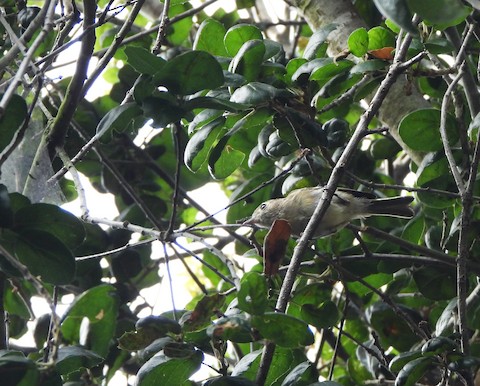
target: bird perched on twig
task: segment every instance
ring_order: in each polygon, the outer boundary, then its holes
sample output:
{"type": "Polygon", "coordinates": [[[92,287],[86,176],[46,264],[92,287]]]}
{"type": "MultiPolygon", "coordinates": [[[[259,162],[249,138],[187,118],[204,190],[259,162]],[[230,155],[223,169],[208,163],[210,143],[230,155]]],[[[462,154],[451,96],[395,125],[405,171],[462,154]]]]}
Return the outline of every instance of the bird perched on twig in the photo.
{"type": "MultiPolygon", "coordinates": [[[[408,205],[413,201],[413,197],[405,196],[386,198],[378,198],[373,194],[342,188],[338,188],[333,196],[330,205],[312,237],[317,238],[327,236],[338,231],[354,220],[374,216],[387,216],[403,218],[412,218],[415,211],[408,205]]],[[[291,225],[292,234],[298,236],[303,232],[323,194],[323,187],[311,187],[298,189],[291,192],[287,197],[268,200],[257,207],[250,218],[243,223],[247,225],[252,225],[264,228],[270,228],[274,221],[278,219],[284,219],[291,225]]]]}

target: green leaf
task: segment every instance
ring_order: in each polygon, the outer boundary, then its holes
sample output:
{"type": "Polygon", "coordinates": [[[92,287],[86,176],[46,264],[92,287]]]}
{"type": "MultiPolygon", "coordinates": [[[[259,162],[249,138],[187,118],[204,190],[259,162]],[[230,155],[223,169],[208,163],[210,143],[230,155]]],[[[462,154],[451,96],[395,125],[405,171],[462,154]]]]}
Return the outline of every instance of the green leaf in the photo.
{"type": "Polygon", "coordinates": [[[217,377],[209,380],[205,382],[204,386],[254,386],[257,384],[247,379],[242,377],[226,376],[220,376],[222,377],[217,377]]]}
{"type": "Polygon", "coordinates": [[[136,46],[127,46],[123,49],[127,57],[127,63],[131,65],[138,73],[149,75],[153,75],[160,71],[165,66],[166,62],[164,59],[153,54],[144,48],[136,46]]]}
{"type": "MultiPolygon", "coordinates": [[[[399,125],[399,134],[403,141],[413,150],[425,152],[431,152],[441,150],[443,146],[439,130],[440,126],[440,110],[434,109],[421,109],[413,112],[405,116],[401,121],[399,125]]],[[[450,145],[455,145],[459,138],[458,130],[456,126],[455,120],[452,116],[448,115],[446,121],[446,130],[450,145]]]]}
{"type": "Polygon", "coordinates": [[[409,8],[408,9],[407,0],[374,0],[375,5],[382,14],[384,16],[390,19],[407,32],[413,34],[417,34],[418,32],[412,22],[413,15],[409,8]]]}
{"type": "MultiPolygon", "coordinates": [[[[27,107],[26,103],[24,99],[18,95],[14,94],[8,103],[5,110],[3,115],[0,119],[0,153],[10,144],[18,130],[27,116],[27,107]]],[[[0,94],[0,99],[4,95],[0,94]]]]}
{"type": "Polygon", "coordinates": [[[207,328],[207,335],[215,339],[229,340],[238,343],[248,343],[257,340],[249,322],[243,314],[228,316],[219,319],[212,325],[207,328]]]}
{"type": "Polygon", "coordinates": [[[79,344],[105,358],[109,350],[110,345],[116,329],[116,322],[119,305],[119,299],[113,286],[109,285],[102,285],[92,288],[83,293],[75,299],[66,313],[61,328],[62,334],[65,340],[73,344],[79,344]],[[80,330],[82,325],[82,337],[80,330]]]}
{"type": "MultiPolygon", "coordinates": [[[[413,277],[419,290],[426,298],[437,301],[442,300],[448,300],[454,297],[456,293],[456,286],[455,271],[453,270],[448,271],[438,270],[432,267],[423,267],[413,272],[413,277]]],[[[452,263],[454,262],[454,258],[452,256],[452,263]]]]}
{"type": "Polygon", "coordinates": [[[388,29],[381,27],[374,27],[368,31],[368,50],[375,50],[387,47],[395,47],[395,37],[393,33],[388,29]]]}
{"type": "Polygon", "coordinates": [[[369,38],[368,33],[366,29],[362,27],[357,29],[350,34],[348,40],[348,45],[350,52],[354,55],[358,57],[363,57],[368,51],[368,44],[369,38]]]}
{"type": "Polygon", "coordinates": [[[318,372],[315,367],[315,365],[308,361],[306,361],[296,366],[287,376],[282,382],[281,386],[295,386],[310,385],[318,380],[318,372]]]}
{"type": "Polygon", "coordinates": [[[277,97],[284,96],[291,96],[287,91],[276,88],[268,84],[257,82],[251,82],[246,85],[239,88],[232,94],[230,101],[232,102],[244,104],[249,105],[258,106],[266,103],[277,97]]]}
{"type": "Polygon", "coordinates": [[[263,36],[261,30],[255,26],[251,25],[243,24],[237,24],[228,30],[225,35],[224,41],[224,45],[228,54],[232,57],[236,55],[245,42],[252,40],[263,40],[263,36]]]}
{"type": "Polygon", "coordinates": [[[10,197],[8,193],[7,188],[2,184],[0,184],[0,228],[10,228],[13,224],[13,211],[11,205],[10,197]]]}
{"type": "Polygon", "coordinates": [[[97,354],[91,351],[85,349],[81,347],[73,346],[67,346],[59,348],[58,353],[58,357],[55,366],[59,373],[64,375],[75,372],[83,368],[89,369],[98,365],[103,362],[103,358],[97,354]]]}
{"type": "Polygon", "coordinates": [[[336,305],[332,301],[328,300],[319,304],[304,304],[301,308],[301,312],[302,320],[320,329],[325,328],[329,328],[335,325],[339,321],[340,314],[336,305]]]}
{"type": "Polygon", "coordinates": [[[398,374],[395,382],[395,386],[413,386],[420,379],[430,366],[437,363],[437,360],[433,357],[425,357],[415,359],[408,363],[402,368],[398,374]]]}
{"type": "Polygon", "coordinates": [[[207,124],[197,131],[190,139],[185,149],[184,158],[185,165],[193,172],[195,172],[199,170],[206,160],[217,138],[223,127],[225,120],[222,116],[207,124]]]}
{"type": "Polygon", "coordinates": [[[197,32],[193,46],[193,49],[199,51],[205,51],[213,55],[220,56],[226,56],[228,55],[225,49],[224,42],[224,37],[226,33],[226,30],[223,24],[218,21],[214,19],[208,18],[202,22],[197,32]]]}
{"type": "Polygon", "coordinates": [[[40,374],[35,362],[22,356],[2,350],[3,354],[0,358],[0,373],[2,376],[2,385],[7,386],[26,386],[37,385],[40,374]]]}
{"type": "Polygon", "coordinates": [[[321,66],[317,67],[312,72],[309,78],[311,80],[322,81],[326,81],[339,74],[345,72],[349,69],[353,67],[354,63],[348,60],[341,60],[336,62],[332,59],[328,58],[328,60],[324,61],[321,66]]]}
{"type": "Polygon", "coordinates": [[[229,145],[225,145],[222,150],[220,150],[221,146],[215,147],[212,151],[210,155],[209,162],[209,170],[213,178],[218,179],[223,179],[231,175],[242,163],[245,158],[245,154],[229,145]]]}
{"type": "Polygon", "coordinates": [[[420,1],[414,0],[407,0],[408,7],[412,13],[416,13],[423,19],[429,23],[439,25],[444,28],[456,25],[464,21],[469,14],[471,10],[470,8],[462,4],[461,0],[424,0],[420,1]]]}
{"type": "Polygon", "coordinates": [[[164,85],[172,94],[186,95],[190,95],[205,89],[214,89],[220,86],[224,83],[224,77],[222,68],[217,60],[210,54],[204,51],[190,51],[179,55],[168,61],[161,71],[155,74],[154,79],[158,85],[164,85]]]}
{"type": "Polygon", "coordinates": [[[261,65],[266,51],[265,45],[263,40],[250,40],[244,43],[232,60],[229,67],[229,72],[241,74],[249,83],[256,80],[262,69],[261,65]]]}
{"type": "Polygon", "coordinates": [[[191,98],[182,105],[185,110],[191,110],[199,108],[203,108],[223,110],[231,112],[238,112],[247,109],[248,106],[243,104],[231,102],[231,101],[223,99],[217,97],[203,96],[191,98]]]}
{"type": "Polygon", "coordinates": [[[74,215],[57,206],[49,204],[39,203],[20,208],[15,214],[14,220],[15,224],[15,230],[19,232],[26,230],[38,230],[50,233],[62,242],[71,250],[73,250],[81,245],[85,237],[85,230],[81,221],[74,215]]]}
{"type": "Polygon", "coordinates": [[[314,58],[316,54],[319,49],[326,41],[329,34],[339,26],[335,23],[332,23],[322,27],[314,32],[314,34],[310,38],[308,43],[304,51],[303,56],[305,59],[310,60],[314,58]]]}
{"type": "Polygon", "coordinates": [[[410,220],[402,231],[402,239],[418,245],[423,238],[425,227],[425,221],[423,216],[417,216],[410,220]]]}
{"type": "Polygon", "coordinates": [[[361,62],[355,65],[350,69],[350,73],[353,74],[363,74],[368,72],[372,72],[384,69],[387,65],[388,64],[384,61],[379,59],[372,59],[361,62]]]}
{"type": "Polygon", "coordinates": [[[247,272],[242,278],[239,291],[237,295],[238,301],[238,306],[240,309],[253,315],[259,315],[264,313],[268,305],[268,285],[265,276],[256,272],[247,272]]]}
{"type": "Polygon", "coordinates": [[[136,386],[178,385],[183,385],[200,367],[203,360],[203,353],[196,349],[192,351],[190,356],[179,358],[170,358],[165,355],[158,355],[153,357],[141,367],[137,374],[136,386]]]}
{"type": "Polygon", "coordinates": [[[450,300],[448,304],[442,312],[441,316],[437,320],[435,327],[435,336],[439,336],[448,334],[452,332],[452,327],[451,320],[456,317],[457,313],[457,298],[455,297],[450,300]]]}
{"type": "Polygon", "coordinates": [[[32,274],[39,277],[46,282],[57,285],[68,284],[73,280],[75,272],[75,260],[70,250],[58,238],[47,232],[35,229],[28,229],[22,231],[17,238],[15,246],[15,255],[22,264],[26,265],[32,274]]]}
{"type": "Polygon", "coordinates": [[[168,92],[162,92],[155,95],[156,96],[147,97],[142,104],[142,108],[146,117],[153,119],[153,127],[163,128],[164,127],[171,123],[179,121],[186,113],[184,109],[179,105],[175,97],[168,92]]]}
{"type": "Polygon", "coordinates": [[[266,339],[273,341],[279,346],[289,348],[302,347],[310,345],[314,342],[313,334],[309,329],[307,324],[303,321],[286,314],[272,312],[268,312],[260,316],[252,316],[252,326],[258,329],[261,335],[266,339]]]}
{"type": "Polygon", "coordinates": [[[118,127],[119,126],[124,128],[135,118],[141,115],[142,111],[138,105],[134,102],[130,102],[118,106],[108,111],[108,112],[101,120],[97,126],[96,131],[97,136],[102,137],[107,131],[118,127]]]}
{"type": "MultiPolygon", "coordinates": [[[[302,350],[293,350],[284,348],[279,346],[280,347],[276,347],[265,385],[280,385],[284,378],[298,365],[308,360],[302,350]]],[[[262,355],[261,356],[262,350],[257,350],[246,355],[237,363],[232,372],[232,376],[241,376],[251,380],[255,380],[262,355]]]]}
{"type": "Polygon", "coordinates": [[[401,370],[407,363],[422,356],[421,350],[416,350],[412,351],[409,351],[401,353],[393,358],[389,364],[389,369],[393,372],[397,372],[401,370]]]}

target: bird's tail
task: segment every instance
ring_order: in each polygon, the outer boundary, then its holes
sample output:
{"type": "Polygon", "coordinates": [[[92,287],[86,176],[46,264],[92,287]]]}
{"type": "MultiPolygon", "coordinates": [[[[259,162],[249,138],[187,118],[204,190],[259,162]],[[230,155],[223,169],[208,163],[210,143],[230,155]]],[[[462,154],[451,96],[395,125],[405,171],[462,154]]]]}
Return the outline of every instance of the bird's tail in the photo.
{"type": "Polygon", "coordinates": [[[404,197],[398,197],[375,199],[371,200],[369,205],[368,210],[371,215],[381,215],[404,218],[412,218],[414,215],[414,210],[408,205],[413,201],[413,197],[406,196],[404,197]]]}

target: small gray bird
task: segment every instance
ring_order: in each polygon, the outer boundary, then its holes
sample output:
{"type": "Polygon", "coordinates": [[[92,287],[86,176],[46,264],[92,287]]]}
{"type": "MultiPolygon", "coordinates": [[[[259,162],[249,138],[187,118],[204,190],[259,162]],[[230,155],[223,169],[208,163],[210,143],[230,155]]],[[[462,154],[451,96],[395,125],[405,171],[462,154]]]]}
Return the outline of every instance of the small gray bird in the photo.
{"type": "MultiPolygon", "coordinates": [[[[415,211],[408,205],[413,201],[413,197],[406,197],[378,198],[372,194],[349,189],[339,188],[333,195],[330,205],[315,232],[313,238],[323,237],[334,233],[341,229],[354,220],[377,215],[404,218],[412,218],[415,211]]],[[[284,219],[291,225],[293,235],[298,236],[303,232],[323,194],[323,187],[313,187],[311,188],[303,188],[292,191],[287,197],[269,200],[257,207],[250,218],[243,223],[247,225],[253,225],[264,228],[270,228],[274,221],[278,219],[284,219]]]]}

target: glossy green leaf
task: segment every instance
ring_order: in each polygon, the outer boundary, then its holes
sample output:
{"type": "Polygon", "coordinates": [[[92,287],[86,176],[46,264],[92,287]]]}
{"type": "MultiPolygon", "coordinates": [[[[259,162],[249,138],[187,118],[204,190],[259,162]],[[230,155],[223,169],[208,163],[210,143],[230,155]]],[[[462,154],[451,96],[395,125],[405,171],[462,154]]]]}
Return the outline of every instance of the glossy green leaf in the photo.
{"type": "Polygon", "coordinates": [[[119,300],[115,288],[110,285],[102,285],[92,288],[78,296],[67,311],[64,318],[61,328],[62,334],[65,340],[73,344],[79,344],[103,357],[107,355],[112,338],[115,332],[117,315],[119,306],[119,300]],[[80,330],[83,324],[82,333],[80,330]]]}
{"type": "Polygon", "coordinates": [[[254,382],[242,377],[226,376],[220,376],[222,377],[217,377],[209,380],[205,382],[204,386],[253,386],[257,385],[254,382]]]}
{"type": "Polygon", "coordinates": [[[193,46],[193,49],[199,51],[205,51],[213,55],[222,56],[226,56],[228,55],[225,49],[224,42],[224,37],[226,33],[226,30],[223,24],[218,21],[214,19],[208,18],[202,22],[197,32],[193,46]]]}
{"type": "Polygon", "coordinates": [[[232,102],[249,105],[258,106],[266,103],[277,97],[284,96],[289,96],[287,91],[276,88],[275,87],[265,83],[255,82],[251,82],[246,85],[239,88],[232,94],[230,101],[232,102]]]}
{"type": "Polygon", "coordinates": [[[373,0],[376,6],[383,16],[390,19],[407,32],[413,34],[417,34],[418,32],[412,22],[413,15],[409,8],[406,0],[373,0]]]}
{"type": "Polygon", "coordinates": [[[161,71],[155,74],[154,78],[157,84],[165,86],[172,94],[189,95],[205,89],[213,89],[222,85],[224,81],[223,71],[218,61],[211,55],[204,51],[190,51],[179,55],[168,61],[161,71]]]}
{"type": "Polygon", "coordinates": [[[140,369],[137,374],[136,386],[156,386],[160,384],[165,385],[182,385],[199,369],[203,360],[203,353],[198,350],[193,350],[190,356],[179,358],[170,358],[162,354],[155,356],[145,363],[140,369]]]}
{"type": "Polygon", "coordinates": [[[328,300],[319,304],[304,304],[301,308],[301,312],[302,320],[314,326],[319,329],[326,328],[334,327],[340,318],[340,314],[336,305],[332,301],[328,300]]]}
{"type": "Polygon", "coordinates": [[[256,272],[247,272],[242,278],[240,285],[240,289],[237,296],[238,300],[238,307],[242,310],[251,314],[256,315],[264,313],[268,305],[268,285],[265,276],[256,272]]]}
{"type": "Polygon", "coordinates": [[[390,362],[389,365],[389,369],[393,372],[397,372],[401,370],[405,365],[413,360],[418,358],[422,356],[422,354],[421,350],[416,350],[412,351],[409,351],[401,353],[393,358],[390,362]]]}
{"type": "Polygon", "coordinates": [[[332,62],[326,61],[319,67],[314,69],[311,74],[309,78],[311,80],[322,81],[326,81],[337,75],[346,71],[353,67],[354,63],[348,60],[341,60],[335,62],[332,58],[332,62]]]}
{"type": "Polygon", "coordinates": [[[426,358],[422,357],[413,360],[405,365],[400,371],[395,381],[395,386],[413,386],[420,379],[430,366],[437,362],[435,358],[431,357],[426,358]]]}
{"type": "Polygon", "coordinates": [[[255,26],[246,24],[237,24],[229,29],[225,34],[224,43],[226,50],[231,57],[235,56],[243,45],[245,43],[250,40],[262,40],[263,36],[261,30],[255,26]]]}
{"type": "Polygon", "coordinates": [[[456,25],[464,21],[470,12],[470,8],[466,6],[459,0],[424,0],[420,1],[414,0],[407,0],[408,6],[412,13],[416,13],[423,19],[432,24],[436,24],[444,27],[456,25]]]}
{"type": "MultiPolygon", "coordinates": [[[[301,363],[303,363],[307,360],[302,350],[293,350],[277,346],[275,351],[265,384],[270,385],[280,385],[283,380],[295,367],[301,363]]],[[[261,359],[262,350],[257,350],[246,355],[237,363],[232,372],[232,376],[241,376],[254,381],[256,376],[261,359]]]]}
{"type": "Polygon", "coordinates": [[[19,232],[26,230],[38,230],[50,233],[72,250],[80,246],[85,237],[85,230],[83,224],[76,216],[57,206],[49,204],[37,203],[22,208],[15,213],[15,229],[19,232]]]}
{"type": "Polygon", "coordinates": [[[257,329],[264,338],[272,341],[282,347],[289,347],[291,348],[307,346],[313,343],[314,340],[313,335],[304,321],[282,313],[268,312],[260,316],[252,316],[252,326],[257,329]]]}
{"type": "Polygon", "coordinates": [[[311,36],[307,45],[304,51],[303,56],[305,59],[310,60],[314,58],[317,53],[319,49],[326,41],[329,34],[338,27],[338,24],[334,23],[322,27],[315,31],[313,35],[311,36]]]}
{"type": "Polygon", "coordinates": [[[142,47],[134,46],[127,46],[123,49],[127,57],[127,63],[131,65],[136,71],[142,74],[150,75],[154,75],[162,69],[166,63],[164,59],[153,54],[147,50],[142,47]]]}
{"type": "Polygon", "coordinates": [[[224,110],[231,112],[237,112],[243,110],[247,108],[247,106],[243,104],[231,102],[231,101],[215,97],[205,96],[201,96],[199,97],[191,98],[182,105],[185,110],[191,110],[201,108],[224,110]]]}
{"type": "Polygon", "coordinates": [[[373,28],[368,31],[368,50],[375,50],[387,47],[395,47],[395,37],[393,33],[389,30],[385,28],[379,26],[373,28]]]}
{"type": "Polygon", "coordinates": [[[107,131],[120,127],[124,128],[135,118],[141,115],[142,111],[136,103],[130,102],[118,106],[108,111],[108,112],[102,119],[99,123],[96,129],[96,132],[99,137],[103,136],[107,131]]]}
{"type": "Polygon", "coordinates": [[[66,247],[64,243],[50,233],[36,229],[26,229],[20,233],[15,245],[15,255],[22,264],[26,265],[31,273],[36,276],[40,276],[45,282],[58,285],[64,284],[68,284],[73,280],[75,272],[75,261],[71,251],[66,247]]]}
{"type": "Polygon", "coordinates": [[[262,69],[261,66],[266,50],[263,40],[255,40],[250,40],[244,43],[230,63],[229,72],[241,74],[249,83],[257,79],[262,69]]]}
{"type": "Polygon", "coordinates": [[[40,374],[35,362],[18,354],[8,353],[7,351],[3,351],[3,355],[0,356],[0,374],[2,374],[2,385],[9,386],[27,386],[36,385],[40,376],[40,374]]]}
{"type": "Polygon", "coordinates": [[[245,158],[245,154],[229,145],[225,145],[221,151],[220,148],[222,146],[215,147],[212,151],[210,155],[209,162],[209,170],[212,176],[216,179],[223,179],[231,175],[242,163],[245,158]]]}
{"type": "Polygon", "coordinates": [[[414,244],[420,244],[420,242],[423,238],[425,227],[425,221],[422,216],[418,216],[410,220],[405,227],[402,232],[402,239],[410,242],[414,244]]]}
{"type": "Polygon", "coordinates": [[[366,61],[358,63],[351,68],[350,71],[351,74],[363,74],[368,72],[372,72],[384,69],[385,68],[387,64],[385,61],[378,59],[371,59],[366,61]]]}
{"type": "Polygon", "coordinates": [[[351,53],[357,57],[361,57],[365,55],[368,51],[368,42],[369,38],[368,33],[366,29],[362,27],[357,29],[350,34],[348,40],[348,46],[351,53]]]}
{"type": "MultiPolygon", "coordinates": [[[[421,109],[413,112],[405,116],[399,124],[399,133],[402,139],[411,149],[419,151],[428,152],[441,150],[443,146],[439,130],[440,126],[440,110],[434,109],[421,109]]],[[[454,145],[458,140],[459,136],[454,117],[448,115],[446,122],[446,130],[450,145],[454,145]]]]}
{"type": "Polygon", "coordinates": [[[89,369],[98,365],[105,360],[100,356],[93,352],[77,346],[68,346],[59,348],[58,353],[58,357],[55,366],[59,373],[64,375],[75,372],[83,368],[89,369]]]}
{"type": "Polygon", "coordinates": [[[253,332],[250,324],[245,315],[238,315],[226,316],[219,319],[212,325],[207,328],[207,335],[215,339],[229,340],[238,343],[247,343],[252,342],[258,339],[253,332]]]}
{"type": "MultiPolygon", "coordinates": [[[[193,24],[192,15],[178,19],[175,23],[171,23],[169,28],[166,29],[166,37],[169,43],[174,46],[178,46],[185,42],[190,36],[193,24]]],[[[175,0],[176,4],[171,4],[168,12],[168,16],[170,19],[175,16],[180,15],[185,15],[185,11],[186,12],[190,11],[193,7],[190,2],[180,1],[175,0]]]]}
{"type": "MultiPolygon", "coordinates": [[[[27,107],[26,103],[24,99],[18,95],[14,94],[11,98],[0,120],[0,153],[9,145],[15,136],[15,135],[20,128],[23,122],[27,115],[27,107]]],[[[3,97],[3,94],[0,94],[0,97],[3,97]]]]}
{"type": "Polygon", "coordinates": [[[287,376],[282,382],[281,386],[293,386],[310,385],[318,380],[318,372],[313,363],[306,361],[296,366],[287,376]]]}
{"type": "Polygon", "coordinates": [[[220,117],[215,120],[207,124],[193,134],[186,146],[184,154],[184,161],[186,166],[193,172],[197,172],[207,159],[212,147],[217,139],[218,136],[222,130],[224,121],[224,117],[220,117]]]}

